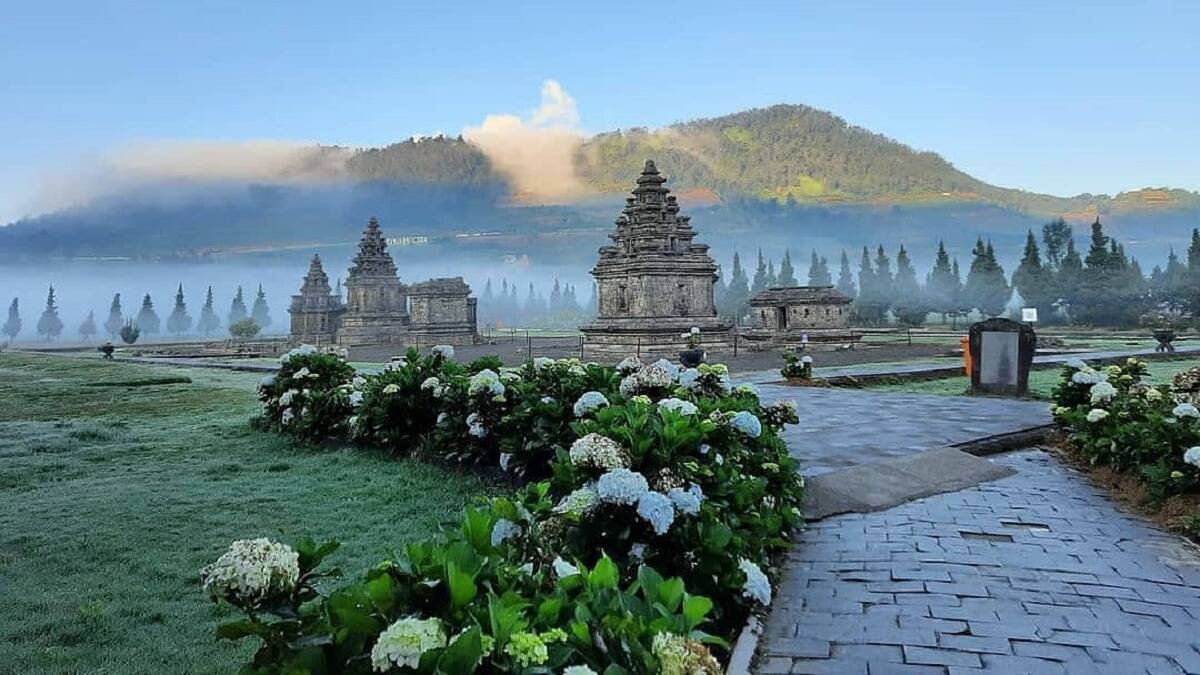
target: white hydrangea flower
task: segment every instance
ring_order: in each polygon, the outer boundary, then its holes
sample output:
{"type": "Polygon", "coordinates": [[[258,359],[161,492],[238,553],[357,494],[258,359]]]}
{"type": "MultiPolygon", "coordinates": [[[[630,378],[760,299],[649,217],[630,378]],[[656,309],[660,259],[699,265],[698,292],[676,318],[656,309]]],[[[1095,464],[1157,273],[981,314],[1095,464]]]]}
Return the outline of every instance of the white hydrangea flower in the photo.
{"type": "Polygon", "coordinates": [[[554,513],[565,514],[572,514],[578,516],[586,515],[601,503],[600,496],[594,484],[590,483],[575,490],[562,499],[553,509],[554,513]]]}
{"type": "Polygon", "coordinates": [[[1108,382],[1100,382],[1091,386],[1089,391],[1091,402],[1094,404],[1102,402],[1106,402],[1113,398],[1117,392],[1114,386],[1108,382]]]}
{"type": "Polygon", "coordinates": [[[621,380],[619,384],[619,392],[623,397],[628,398],[634,395],[637,390],[637,379],[635,375],[628,375],[621,380]]]}
{"type": "Polygon", "coordinates": [[[449,414],[445,412],[440,412],[435,423],[439,426],[443,425],[449,417],[449,414]]]}
{"type": "Polygon", "coordinates": [[[440,355],[447,359],[452,359],[455,355],[455,350],[453,346],[449,345],[437,345],[431,348],[431,353],[433,354],[440,355]]]}
{"type": "Polygon", "coordinates": [[[656,534],[661,535],[666,534],[673,522],[675,517],[674,506],[670,498],[660,493],[652,491],[646,491],[638,498],[637,513],[650,524],[656,534]]]}
{"type": "Polygon", "coordinates": [[[760,420],[750,412],[746,411],[740,411],[731,416],[730,423],[734,428],[752,438],[757,438],[761,435],[762,427],[760,420]]]}
{"type": "Polygon", "coordinates": [[[613,440],[596,433],[590,433],[573,442],[569,452],[572,464],[576,466],[597,468],[606,470],[627,467],[627,456],[620,444],[613,440]]]}
{"type": "Polygon", "coordinates": [[[478,438],[485,438],[488,434],[487,428],[483,424],[476,423],[468,426],[468,433],[472,436],[478,438]]]}
{"type": "Polygon", "coordinates": [[[645,493],[649,491],[649,486],[645,477],[640,473],[624,468],[617,468],[606,473],[599,478],[596,488],[599,496],[603,502],[628,505],[635,505],[645,493]]]}
{"type": "Polygon", "coordinates": [[[254,602],[282,593],[289,593],[295,588],[300,573],[298,555],[290,546],[264,538],[248,540],[237,540],[213,563],[203,568],[200,572],[204,588],[213,598],[222,598],[233,601],[254,602]]]}
{"type": "Polygon", "coordinates": [[[356,375],[351,382],[351,386],[356,389],[362,389],[366,384],[366,379],[360,375],[356,375]]]}
{"type": "Polygon", "coordinates": [[[679,366],[664,358],[662,358],[650,365],[661,370],[668,374],[672,381],[677,380],[680,370],[679,366]]]}
{"type": "Polygon", "coordinates": [[[294,389],[289,389],[282,394],[279,399],[279,404],[282,406],[289,406],[300,392],[294,389]]]}
{"type": "Polygon", "coordinates": [[[1065,363],[1066,366],[1074,370],[1080,370],[1090,367],[1081,358],[1075,357],[1067,360],[1065,363]]]}
{"type": "Polygon", "coordinates": [[[1192,403],[1180,403],[1173,408],[1172,413],[1174,417],[1179,418],[1189,417],[1190,418],[1200,418],[1200,411],[1192,403]]]}
{"type": "Polygon", "coordinates": [[[303,367],[292,375],[294,379],[301,379],[306,378],[310,376],[310,372],[307,367],[303,367]]]}
{"type": "Polygon", "coordinates": [[[1184,454],[1183,459],[1184,462],[1190,465],[1200,468],[1200,446],[1194,446],[1187,449],[1184,454]]]}
{"type": "Polygon", "coordinates": [[[1094,370],[1089,367],[1088,367],[1074,373],[1071,379],[1073,383],[1084,385],[1093,385],[1108,380],[1108,374],[1104,372],[1094,370]]]}
{"type": "Polygon", "coordinates": [[[592,669],[585,665],[576,665],[574,666],[569,666],[563,669],[562,675],[599,675],[592,669]]]}
{"type": "Polygon", "coordinates": [[[548,357],[536,357],[532,360],[532,364],[535,371],[541,371],[548,367],[553,366],[556,360],[548,357]]]}
{"type": "Polygon", "coordinates": [[[394,383],[392,383],[385,386],[382,391],[385,394],[390,395],[395,394],[400,392],[400,386],[394,383]]]}
{"type": "Polygon", "coordinates": [[[630,557],[640,561],[645,559],[646,544],[642,543],[634,543],[630,549],[630,557]]]}
{"type": "Polygon", "coordinates": [[[699,413],[698,407],[692,402],[672,397],[660,400],[658,403],[659,410],[668,410],[684,416],[694,415],[699,413]]]}
{"type": "Polygon", "coordinates": [[[595,391],[588,391],[581,395],[574,405],[573,409],[575,417],[583,417],[602,407],[609,405],[609,401],[602,393],[595,391]]]}
{"type": "Polygon", "coordinates": [[[1145,394],[1145,398],[1149,401],[1156,401],[1161,400],[1162,396],[1162,392],[1158,389],[1153,387],[1146,390],[1145,394]]]}
{"type": "Polygon", "coordinates": [[[294,419],[295,416],[293,410],[290,408],[286,408],[282,411],[281,418],[281,424],[286,426],[290,424],[294,419]]]}
{"type": "Polygon", "coordinates": [[[491,546],[498,547],[506,540],[518,537],[522,534],[522,530],[520,526],[512,521],[502,518],[497,520],[493,527],[491,534],[491,546]]]}
{"type": "Polygon", "coordinates": [[[616,368],[620,373],[627,375],[637,371],[642,367],[641,361],[635,356],[629,356],[619,362],[616,368]]]}
{"type": "Polygon", "coordinates": [[[499,465],[502,471],[507,471],[512,458],[512,453],[501,453],[499,457],[499,465]]]}
{"type": "Polygon", "coordinates": [[[541,403],[547,405],[552,405],[556,403],[556,401],[553,397],[549,396],[543,396],[540,400],[541,403]]]}
{"type": "Polygon", "coordinates": [[[292,358],[296,356],[302,356],[314,354],[318,351],[314,346],[307,344],[302,344],[279,357],[279,362],[283,364],[287,363],[292,358]]]}
{"type": "Polygon", "coordinates": [[[735,389],[736,393],[758,396],[760,392],[756,385],[749,383],[745,383],[737,386],[735,389]]]}
{"type": "Polygon", "coordinates": [[[500,380],[498,374],[490,369],[485,369],[480,371],[470,378],[468,388],[468,393],[474,395],[486,392],[495,395],[502,395],[505,390],[503,383],[500,380]]]}
{"type": "Polygon", "coordinates": [[[560,578],[564,578],[575,575],[580,573],[579,568],[563,559],[560,555],[553,561],[552,566],[556,574],[560,578]]]}
{"type": "Polygon", "coordinates": [[[435,376],[432,376],[425,379],[420,386],[421,390],[426,391],[435,390],[439,387],[441,383],[439,378],[435,376]]]}
{"type": "Polygon", "coordinates": [[[349,401],[352,406],[356,407],[360,406],[363,402],[364,397],[362,393],[356,391],[351,393],[349,397],[349,401]]]}
{"type": "Polygon", "coordinates": [[[804,355],[806,356],[801,357],[800,361],[802,364],[811,365],[813,362],[813,357],[809,355],[804,355]]]}
{"type": "Polygon", "coordinates": [[[371,652],[371,660],[373,669],[378,672],[385,672],[397,667],[417,668],[423,653],[447,646],[447,637],[440,621],[436,618],[420,619],[413,617],[406,617],[395,622],[381,633],[371,652]]]}
{"type": "Polygon", "coordinates": [[[702,489],[699,485],[692,483],[687,490],[678,487],[672,488],[668,491],[667,495],[678,512],[685,515],[694,515],[698,514],[704,497],[702,489]]]}
{"type": "Polygon", "coordinates": [[[739,567],[746,577],[742,592],[743,596],[766,606],[770,605],[772,597],[772,590],[768,579],[756,563],[742,557],[739,561],[739,567]]]}
{"type": "Polygon", "coordinates": [[[1109,415],[1108,411],[1101,409],[1091,409],[1086,416],[1087,421],[1091,423],[1098,422],[1108,417],[1109,415]]]}

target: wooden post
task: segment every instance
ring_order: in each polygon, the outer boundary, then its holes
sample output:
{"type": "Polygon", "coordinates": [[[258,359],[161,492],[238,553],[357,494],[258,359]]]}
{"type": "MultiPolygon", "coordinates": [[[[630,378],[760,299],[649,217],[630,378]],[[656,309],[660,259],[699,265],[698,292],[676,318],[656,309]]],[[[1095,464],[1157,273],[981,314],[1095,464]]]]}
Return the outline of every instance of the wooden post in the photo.
{"type": "Polygon", "coordinates": [[[584,359],[584,336],[580,334],[579,339],[579,357],[581,361],[584,359]]]}
{"type": "Polygon", "coordinates": [[[527,356],[529,359],[533,359],[532,346],[532,339],[528,329],[526,329],[527,347],[527,356]]]}
{"type": "Polygon", "coordinates": [[[641,337],[639,336],[637,341],[636,352],[637,357],[640,359],[641,351],[641,337]]]}
{"type": "Polygon", "coordinates": [[[738,353],[738,340],[739,334],[735,331],[733,334],[733,357],[737,359],[738,353]]]}

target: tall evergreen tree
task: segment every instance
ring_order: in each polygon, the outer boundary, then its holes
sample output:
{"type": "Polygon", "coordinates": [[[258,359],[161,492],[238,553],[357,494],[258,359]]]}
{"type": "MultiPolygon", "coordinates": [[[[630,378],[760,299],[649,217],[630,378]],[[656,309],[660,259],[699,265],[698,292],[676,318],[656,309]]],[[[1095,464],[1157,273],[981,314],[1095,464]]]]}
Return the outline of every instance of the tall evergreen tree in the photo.
{"type": "Polygon", "coordinates": [[[167,320],[166,325],[168,331],[173,334],[178,336],[188,332],[191,328],[192,324],[192,317],[188,314],[183,291],[181,283],[177,289],[174,306],[172,311],[167,320]]]}
{"type": "Polygon", "coordinates": [[[912,265],[905,247],[901,244],[896,257],[896,272],[893,285],[895,298],[898,303],[911,305],[914,300],[918,300],[921,295],[921,289],[917,278],[915,269],[912,265]]]}
{"type": "Polygon", "coordinates": [[[1068,239],[1064,253],[1060,261],[1053,287],[1056,292],[1058,302],[1066,305],[1073,320],[1083,308],[1078,307],[1084,281],[1084,271],[1082,259],[1077,250],[1073,239],[1068,239]]]}
{"type": "Polygon", "coordinates": [[[894,280],[889,258],[880,243],[877,248],[874,264],[875,268],[874,274],[875,292],[884,312],[892,305],[895,297],[894,280]]]}
{"type": "Polygon", "coordinates": [[[1003,270],[996,260],[993,247],[990,242],[986,245],[979,238],[972,252],[973,258],[967,277],[963,293],[966,303],[989,316],[996,316],[1002,312],[1008,300],[1010,292],[1003,270]]]}
{"type": "Polygon", "coordinates": [[[4,334],[8,336],[10,342],[14,340],[21,330],[22,324],[19,311],[19,299],[14,297],[9,307],[7,318],[2,330],[4,334]]]}
{"type": "Polygon", "coordinates": [[[735,251],[733,261],[733,267],[729,285],[726,291],[726,301],[728,316],[736,322],[740,322],[743,317],[748,313],[750,290],[746,273],[741,264],[739,253],[735,251]]]}
{"type": "Polygon", "coordinates": [[[939,242],[934,264],[926,279],[925,296],[932,310],[943,314],[959,310],[960,281],[956,272],[952,267],[950,258],[944,246],[944,240],[939,242]]]}
{"type": "Polygon", "coordinates": [[[1029,229],[1020,265],[1013,273],[1012,282],[1024,302],[1024,306],[1037,308],[1040,321],[1045,321],[1051,318],[1053,297],[1050,274],[1042,262],[1039,248],[1033,232],[1029,229]]]}
{"type": "Polygon", "coordinates": [[[119,293],[115,293],[113,298],[108,316],[104,324],[104,331],[109,334],[111,340],[115,340],[123,327],[124,323],[123,312],[119,293]]]}
{"type": "Polygon", "coordinates": [[[819,256],[814,249],[811,255],[808,277],[808,286],[828,286],[833,285],[831,276],[826,259],[819,256]]]}
{"type": "Polygon", "coordinates": [[[141,335],[154,335],[160,333],[160,320],[155,310],[149,292],[144,297],[141,307],[135,321],[141,335]]]}
{"type": "Polygon", "coordinates": [[[790,255],[790,251],[785,248],[778,275],[777,284],[782,287],[793,287],[799,285],[790,255]]]}
{"type": "Polygon", "coordinates": [[[1156,288],[1156,293],[1159,300],[1169,311],[1176,312],[1184,311],[1187,307],[1187,268],[1180,260],[1172,247],[1168,256],[1167,265],[1156,288]]]}
{"type": "Polygon", "coordinates": [[[751,293],[757,293],[767,287],[768,277],[766,264],[760,247],[758,250],[757,265],[751,288],[751,293]]]}
{"type": "Polygon", "coordinates": [[[244,299],[242,286],[238,285],[235,296],[232,301],[230,309],[227,318],[227,325],[232,325],[247,318],[248,313],[244,299]]]}
{"type": "Polygon", "coordinates": [[[849,260],[846,251],[843,249],[841,253],[837,289],[841,294],[852,299],[856,297],[858,293],[851,270],[849,260]]]}
{"type": "Polygon", "coordinates": [[[1194,320],[1200,320],[1200,229],[1193,229],[1189,246],[1187,252],[1187,264],[1181,290],[1182,302],[1183,306],[1189,309],[1194,320]]]}
{"type": "Polygon", "coordinates": [[[78,332],[85,341],[89,341],[98,331],[94,315],[94,311],[89,311],[88,315],[79,327],[78,332]]]}
{"type": "Polygon", "coordinates": [[[257,291],[256,298],[251,311],[251,317],[261,330],[264,330],[270,326],[272,322],[269,306],[266,300],[264,291],[260,283],[257,291]]]}
{"type": "MultiPolygon", "coordinates": [[[[882,292],[877,271],[873,265],[868,248],[863,246],[859,269],[859,293],[853,304],[853,311],[859,321],[870,324],[882,321],[887,309],[887,303],[882,292]]],[[[890,287],[890,271],[887,275],[890,287]]]]}
{"type": "Polygon", "coordinates": [[[775,271],[773,259],[768,260],[767,279],[767,287],[774,287],[778,286],[777,281],[776,271],[775,271]]]}
{"type": "Polygon", "coordinates": [[[58,311],[53,286],[50,286],[45,308],[37,324],[37,333],[48,341],[52,340],[61,335],[63,328],[63,324],[58,315],[58,311]]]}
{"type": "Polygon", "coordinates": [[[211,285],[207,289],[205,302],[202,308],[197,328],[200,333],[206,336],[210,335],[218,329],[220,325],[220,321],[215,312],[213,294],[211,285]]]}

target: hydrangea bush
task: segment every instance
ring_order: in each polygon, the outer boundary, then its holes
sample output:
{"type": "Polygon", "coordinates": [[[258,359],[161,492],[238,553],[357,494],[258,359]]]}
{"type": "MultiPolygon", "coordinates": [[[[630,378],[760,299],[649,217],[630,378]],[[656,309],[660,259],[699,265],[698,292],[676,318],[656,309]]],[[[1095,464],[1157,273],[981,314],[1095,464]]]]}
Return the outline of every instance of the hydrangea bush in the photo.
{"type": "Polygon", "coordinates": [[[794,351],[789,350],[783,352],[784,365],[780,372],[783,377],[787,379],[812,380],[813,357],[806,355],[801,356],[794,351]]]}
{"type": "MultiPolygon", "coordinates": [[[[319,390],[343,403],[320,409],[329,417],[301,437],[339,437],[402,452],[421,451],[436,457],[505,472],[523,485],[514,497],[492,500],[485,509],[471,509],[443,541],[409,545],[400,561],[382,563],[361,580],[293,612],[316,612],[320,621],[290,625],[287,632],[249,631],[264,641],[256,661],[278,668],[317,656],[324,672],[380,672],[395,668],[423,672],[719,672],[719,664],[709,647],[725,648],[751,611],[762,611],[771,603],[770,561],[788,546],[790,532],[801,525],[802,478],[779,433],[784,425],[799,422],[795,406],[786,402],[764,405],[752,386],[732,387],[726,367],[706,364],[687,370],[664,359],[647,364],[630,357],[614,368],[572,359],[533,359],[519,368],[505,368],[493,358],[460,365],[436,349],[425,357],[412,350],[379,373],[357,374],[340,357],[303,350],[283,361],[279,376],[264,390],[264,418],[272,429],[297,434],[297,427],[281,422],[281,395],[320,360],[319,390]]],[[[219,597],[253,613],[245,598],[226,593],[219,597]]]]}
{"type": "Polygon", "coordinates": [[[367,383],[346,360],[344,354],[336,351],[320,351],[310,345],[302,345],[280,357],[280,369],[276,375],[264,377],[260,382],[258,392],[263,405],[261,416],[255,421],[261,427],[280,431],[312,441],[320,441],[332,437],[344,437],[350,432],[349,422],[357,407],[363,401],[362,387],[367,383]]]}
{"type": "Polygon", "coordinates": [[[1174,393],[1168,386],[1149,386],[1141,381],[1146,373],[1145,362],[1131,358],[1123,364],[1094,368],[1078,360],[1067,363],[1052,394],[1054,419],[1068,430],[1070,440],[1093,464],[1109,466],[1118,471],[1134,473],[1146,482],[1152,496],[1160,498],[1200,488],[1200,448],[1192,452],[1200,443],[1200,410],[1187,400],[1187,395],[1174,393]]]}

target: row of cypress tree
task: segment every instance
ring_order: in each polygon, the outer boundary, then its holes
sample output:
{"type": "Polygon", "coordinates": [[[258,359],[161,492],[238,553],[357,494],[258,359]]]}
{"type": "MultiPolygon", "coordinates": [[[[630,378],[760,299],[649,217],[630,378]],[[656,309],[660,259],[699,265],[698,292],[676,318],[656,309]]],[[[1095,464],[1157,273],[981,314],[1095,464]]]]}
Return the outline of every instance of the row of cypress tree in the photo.
{"type": "MultiPolygon", "coordinates": [[[[94,312],[89,312],[77,331],[86,341],[102,330],[115,340],[124,325],[130,321],[144,335],[155,335],[160,333],[163,326],[149,293],[145,294],[138,312],[127,320],[124,314],[120,293],[113,296],[108,316],[102,326],[97,325],[94,312]]],[[[175,295],[174,305],[164,324],[167,332],[180,337],[194,332],[208,337],[220,328],[221,322],[215,311],[212,287],[208,288],[198,321],[194,321],[188,310],[183,288],[180,284],[175,295]]],[[[252,308],[247,310],[242,287],[238,286],[226,318],[228,327],[249,317],[261,329],[271,325],[270,309],[264,292],[260,284],[252,308]]],[[[59,314],[55,289],[50,286],[45,307],[36,326],[37,333],[43,340],[54,340],[62,334],[64,326],[59,314]]],[[[19,300],[14,297],[9,307],[7,320],[0,329],[11,341],[22,332],[23,321],[20,315],[19,300]]]]}

